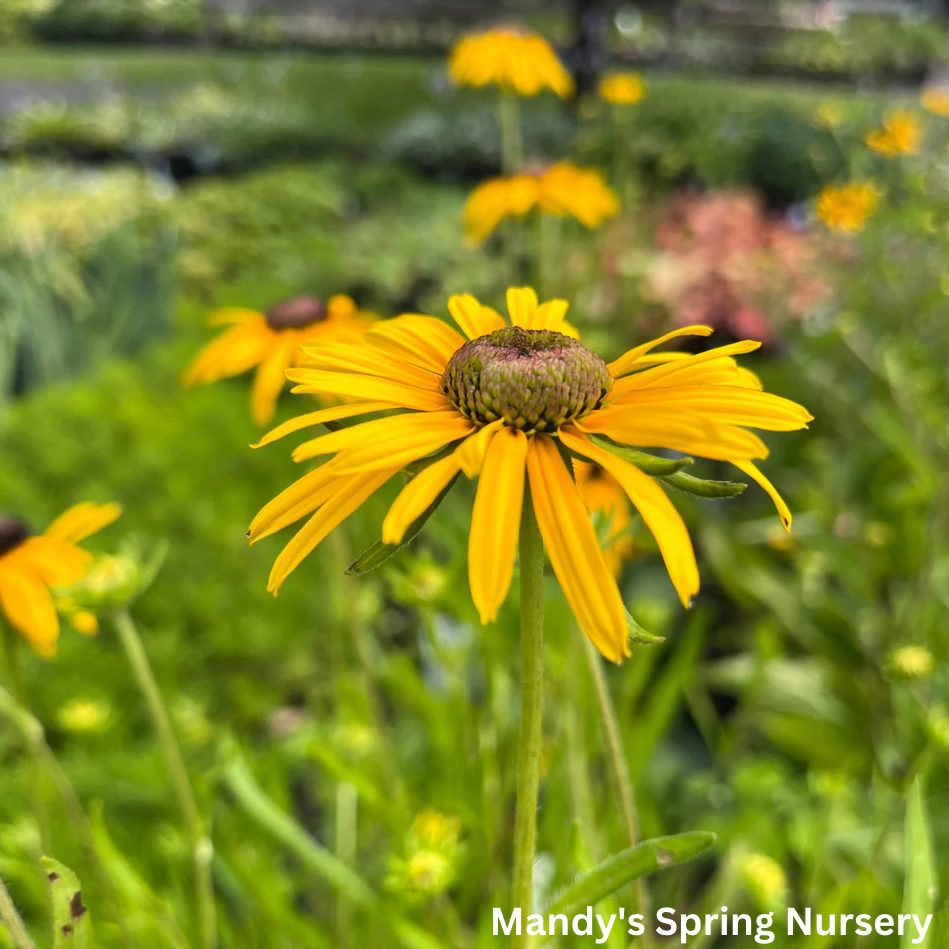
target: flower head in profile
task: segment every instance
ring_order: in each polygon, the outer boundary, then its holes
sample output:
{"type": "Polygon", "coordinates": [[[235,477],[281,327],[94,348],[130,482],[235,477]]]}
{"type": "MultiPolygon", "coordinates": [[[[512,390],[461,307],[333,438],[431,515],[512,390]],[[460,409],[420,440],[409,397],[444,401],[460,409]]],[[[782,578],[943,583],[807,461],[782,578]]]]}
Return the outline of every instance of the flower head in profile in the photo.
{"type": "MultiPolygon", "coordinates": [[[[52,523],[42,535],[33,535],[26,524],[17,518],[0,516],[0,608],[7,622],[26,639],[36,652],[46,657],[55,655],[60,626],[57,610],[57,591],[80,581],[94,562],[93,555],[76,545],[114,521],[121,515],[121,508],[115,503],[100,505],[86,502],[69,509],[52,523]]],[[[69,601],[64,599],[61,610],[70,615],[72,627],[93,634],[97,627],[87,623],[88,614],[71,609],[69,601]]]]}
{"type": "Polygon", "coordinates": [[[931,87],[924,90],[920,97],[920,104],[927,111],[934,115],[942,117],[949,117],[949,89],[935,87],[931,87]]]}
{"type": "Polygon", "coordinates": [[[287,372],[299,392],[359,400],[292,419],[266,436],[261,445],[319,423],[373,413],[386,414],[306,440],[293,452],[296,461],[329,458],[267,504],[250,525],[252,544],[305,517],[309,518],[276,559],[267,588],[273,593],[328,534],[407,465],[412,475],[382,522],[382,542],[395,547],[414,535],[460,475],[478,480],[469,538],[469,586],[482,623],[494,621],[512,583],[526,481],[530,500],[553,570],[581,628],[606,657],[619,662],[628,652],[627,614],[573,474],[572,459],[597,464],[615,478],[654,535],[681,601],[688,605],[700,586],[698,570],[686,525],[658,482],[643,470],[643,463],[676,464],[635,450],[648,445],[733,463],[770,493],[787,528],[791,522],[787,506],[753,461],[767,457],[768,449],[751,428],[785,432],[805,427],[811,416],[800,405],[762,391],[756,376],[738,367],[733,357],[759,347],[748,340],[695,355],[654,353],[657,346],[678,335],[709,335],[709,327],[689,327],[638,346],[609,364],[581,344],[566,319],[567,301],[554,300],[541,304],[531,288],[511,288],[507,294],[508,320],[470,295],[452,296],[447,306],[461,334],[437,318],[411,314],[374,325],[360,344],[308,345],[304,367],[287,372]]]}
{"type": "Polygon", "coordinates": [[[517,175],[489,179],[475,189],[466,202],[463,214],[466,233],[469,240],[478,243],[484,241],[506,218],[523,218],[534,210],[559,217],[572,217],[588,228],[597,228],[620,211],[619,197],[606,183],[602,175],[594,169],[578,167],[565,161],[549,166],[536,165],[517,175]]]}
{"type": "Polygon", "coordinates": [[[602,548],[604,558],[612,574],[618,576],[624,563],[633,555],[633,543],[630,531],[632,523],[632,511],[628,496],[617,479],[607,471],[597,465],[574,460],[573,467],[578,490],[587,508],[594,517],[602,517],[608,529],[602,548]]]}
{"type": "Polygon", "coordinates": [[[866,144],[873,150],[888,157],[894,157],[902,155],[915,154],[919,149],[922,137],[921,126],[916,116],[905,110],[893,110],[884,117],[882,127],[867,132],[864,137],[866,144]]]}
{"type": "Polygon", "coordinates": [[[264,313],[242,308],[229,307],[218,310],[209,318],[212,326],[226,325],[230,327],[200,351],[185,373],[183,381],[186,386],[211,383],[256,369],[251,395],[251,414],[256,424],[268,424],[274,415],[278,398],[285,385],[285,372],[289,367],[300,365],[300,344],[323,339],[330,341],[356,341],[373,319],[372,315],[360,310],[349,296],[335,295],[325,303],[309,295],[276,304],[264,313]]]}
{"type": "Polygon", "coordinates": [[[539,35],[516,26],[495,28],[484,32],[463,37],[454,45],[449,57],[448,70],[451,77],[456,83],[480,88],[492,84],[499,86],[502,90],[526,97],[533,97],[545,89],[550,89],[563,99],[572,96],[574,89],[573,80],[560,61],[552,46],[539,35]]]}
{"type": "Polygon", "coordinates": [[[623,105],[631,105],[642,101],[646,95],[646,83],[639,74],[630,72],[619,72],[610,74],[602,78],[598,86],[598,94],[603,100],[612,104],[623,105]]]}
{"type": "Polygon", "coordinates": [[[829,184],[824,186],[817,199],[816,210],[817,215],[829,229],[850,233],[855,233],[863,229],[879,203],[881,197],[879,188],[871,181],[858,181],[840,185],[829,184]]]}

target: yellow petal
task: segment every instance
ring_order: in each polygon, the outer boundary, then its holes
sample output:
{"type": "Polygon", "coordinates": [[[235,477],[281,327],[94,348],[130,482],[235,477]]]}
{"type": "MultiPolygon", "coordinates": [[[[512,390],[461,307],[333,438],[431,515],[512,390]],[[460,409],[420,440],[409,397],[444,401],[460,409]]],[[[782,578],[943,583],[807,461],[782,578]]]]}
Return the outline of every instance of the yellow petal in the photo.
{"type": "Polygon", "coordinates": [[[346,404],[323,409],[291,419],[270,431],[257,443],[251,446],[256,449],[267,445],[288,435],[308,427],[383,410],[391,408],[387,403],[377,402],[365,402],[357,404],[346,404]]]}
{"type": "Polygon", "coordinates": [[[616,379],[633,369],[635,363],[654,348],[672,339],[687,335],[708,336],[713,332],[713,328],[705,325],[693,325],[672,331],[658,338],[630,350],[606,367],[616,379]]]}
{"type": "Polygon", "coordinates": [[[422,413],[379,420],[385,424],[375,427],[371,438],[366,438],[340,452],[332,462],[333,469],[340,473],[362,472],[393,466],[400,468],[413,461],[425,457],[470,434],[475,426],[459,413],[422,413]]]}
{"type": "Polygon", "coordinates": [[[775,505],[785,530],[790,533],[792,522],[792,515],[786,503],[767,477],[750,461],[733,461],[732,463],[744,473],[754,480],[768,493],[775,505]]]}
{"type": "Polygon", "coordinates": [[[517,288],[513,287],[507,290],[507,306],[512,325],[526,329],[530,329],[538,304],[537,293],[530,287],[517,288]]]}
{"type": "Polygon", "coordinates": [[[235,325],[201,349],[184,373],[182,381],[186,388],[198,384],[207,384],[244,373],[259,363],[273,348],[277,336],[264,325],[235,325]]]}
{"type": "Polygon", "coordinates": [[[304,345],[301,350],[307,357],[303,365],[310,368],[359,373],[374,376],[429,391],[440,391],[440,376],[427,369],[422,369],[390,355],[377,348],[363,345],[334,343],[330,344],[304,345]]]}
{"type": "Polygon", "coordinates": [[[581,628],[603,655],[617,663],[629,654],[627,624],[621,598],[614,579],[604,559],[586,509],[571,475],[568,471],[553,440],[549,436],[535,435],[530,440],[527,463],[532,501],[540,530],[555,574],[581,628]]]}
{"type": "Polygon", "coordinates": [[[510,587],[516,554],[524,489],[525,465],[529,439],[519,430],[505,426],[491,440],[485,455],[473,509],[468,552],[469,582],[473,601],[483,624],[494,621],[510,587]]]}
{"type": "Polygon", "coordinates": [[[15,552],[46,585],[51,587],[68,586],[76,583],[83,578],[93,561],[92,555],[68,542],[44,536],[29,537],[15,552]]]}
{"type": "Polygon", "coordinates": [[[59,622],[51,594],[40,578],[17,559],[8,555],[0,560],[0,606],[11,625],[24,636],[36,652],[47,657],[55,655],[59,629],[59,622]]]}
{"type": "Polygon", "coordinates": [[[287,577],[299,564],[330,532],[351,514],[373,493],[400,469],[390,468],[383,471],[377,471],[344,480],[334,495],[330,497],[288,544],[275,561],[269,578],[268,591],[276,595],[287,577]]]}
{"type": "Polygon", "coordinates": [[[414,365],[441,375],[452,355],[464,345],[465,339],[444,322],[433,317],[416,314],[404,314],[393,319],[376,324],[366,334],[366,342],[380,348],[414,365]]]}
{"type": "Polygon", "coordinates": [[[566,322],[565,318],[569,305],[568,301],[561,299],[554,299],[539,305],[534,314],[531,328],[535,329],[562,332],[561,326],[566,322]]]}
{"type": "Polygon", "coordinates": [[[239,307],[225,307],[212,312],[208,318],[208,325],[217,326],[233,324],[262,326],[266,324],[266,319],[263,313],[251,309],[239,307]]]}
{"type": "MultiPolygon", "coordinates": [[[[705,363],[721,359],[721,357],[747,353],[760,348],[760,342],[747,340],[738,342],[710,350],[693,356],[688,359],[657,366],[617,380],[614,384],[607,400],[611,401],[633,390],[656,384],[659,380],[666,380],[679,373],[686,372],[705,363]]],[[[674,379],[671,384],[676,384],[674,379]]]]}
{"type": "Polygon", "coordinates": [[[303,368],[287,370],[286,377],[297,384],[292,390],[293,393],[316,394],[383,402],[392,407],[407,408],[425,412],[434,412],[450,407],[450,401],[441,393],[424,390],[372,376],[303,368]]]}
{"type": "Polygon", "coordinates": [[[699,590],[699,574],[691,541],[686,526],[677,510],[659,485],[650,477],[631,464],[598,447],[572,425],[561,427],[560,436],[564,445],[595,462],[618,481],[656,539],[671,579],[683,604],[688,608],[692,598],[699,590]]]}
{"type": "Polygon", "coordinates": [[[813,418],[808,411],[798,404],[777,395],[751,389],[721,386],[686,386],[669,388],[637,390],[612,403],[610,407],[638,408],[646,415],[655,406],[681,409],[716,422],[772,431],[794,431],[805,427],[813,418]]]}
{"type": "Polygon", "coordinates": [[[464,441],[456,452],[461,469],[469,480],[475,478],[480,472],[484,457],[490,441],[503,425],[503,419],[499,419],[483,427],[464,441]]]}
{"type": "Polygon", "coordinates": [[[456,452],[427,467],[409,481],[390,508],[382,525],[382,541],[387,544],[399,544],[410,526],[434,501],[439,494],[458,473],[460,469],[456,452]]]}
{"type": "Polygon", "coordinates": [[[286,383],[286,371],[292,365],[297,345],[295,341],[283,340],[258,366],[251,392],[251,414],[255,424],[262,426],[271,422],[276,410],[277,401],[286,383]]]}
{"type": "Polygon", "coordinates": [[[69,543],[78,543],[117,520],[123,512],[121,506],[113,502],[99,505],[91,502],[83,502],[70,508],[53,521],[45,531],[43,536],[69,543]]]}
{"type": "Polygon", "coordinates": [[[768,448],[756,434],[736,426],[713,422],[695,413],[672,406],[650,406],[648,412],[624,406],[606,408],[593,412],[576,423],[582,431],[604,434],[621,444],[645,448],[665,448],[720,461],[744,460],[768,457],[768,448]]]}
{"type": "Polygon", "coordinates": [[[449,312],[456,323],[469,339],[475,339],[505,327],[505,323],[502,317],[492,308],[484,306],[473,296],[468,293],[450,296],[448,303],[449,312]]]}

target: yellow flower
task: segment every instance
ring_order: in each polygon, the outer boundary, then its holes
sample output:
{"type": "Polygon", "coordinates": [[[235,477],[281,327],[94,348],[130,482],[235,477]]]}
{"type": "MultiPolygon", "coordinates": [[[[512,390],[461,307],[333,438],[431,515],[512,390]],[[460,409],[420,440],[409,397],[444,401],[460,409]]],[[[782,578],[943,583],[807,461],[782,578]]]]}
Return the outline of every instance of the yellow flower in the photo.
{"type": "Polygon", "coordinates": [[[120,506],[113,503],[101,505],[86,502],[69,509],[52,523],[42,536],[32,536],[27,526],[18,519],[0,516],[0,607],[8,622],[23,635],[37,653],[48,657],[56,654],[59,631],[59,620],[52,590],[69,586],[81,580],[93,562],[93,555],[75,545],[115,521],[121,514],[120,506]]]}
{"type": "Polygon", "coordinates": [[[606,545],[603,550],[604,559],[614,576],[618,576],[624,563],[633,555],[633,543],[629,531],[632,520],[629,499],[621,484],[605,470],[596,465],[583,463],[575,460],[573,464],[575,477],[580,494],[586,506],[591,513],[601,512],[608,522],[610,530],[606,545]]]}
{"type": "Polygon", "coordinates": [[[935,88],[928,88],[921,93],[920,102],[923,108],[935,115],[942,117],[949,117],[949,89],[935,88]]]}
{"type": "Polygon", "coordinates": [[[362,400],[301,416],[274,429],[260,444],[326,421],[389,409],[403,411],[330,432],[303,443],[293,452],[296,461],[332,456],[268,503],[250,524],[252,544],[307,516],[309,520],[277,557],[267,587],[275,596],[289,575],[331,531],[409,464],[416,470],[384,518],[382,540],[395,546],[462,473],[478,482],[469,539],[469,586],[483,624],[494,620],[512,582],[526,474],[533,508],[554,572],[581,628],[604,655],[617,662],[628,653],[626,615],[616,583],[601,551],[591,520],[562,450],[598,465],[615,477],[656,538],[673,583],[685,605],[699,589],[698,570],[686,525],[659,484],[624,457],[622,446],[655,446],[733,463],[770,493],[788,530],[791,512],[752,460],[767,457],[768,448],[749,428],[788,432],[805,427],[811,416],[800,405],[761,391],[757,379],[739,368],[732,356],[759,348],[759,342],[745,341],[694,355],[649,355],[658,344],[682,335],[710,335],[711,327],[687,327],[635,348],[608,365],[579,343],[566,319],[567,301],[553,300],[540,305],[532,288],[511,288],[506,295],[511,326],[494,310],[469,295],[452,296],[447,307],[464,336],[434,317],[409,314],[373,326],[359,345],[337,344],[305,347],[307,363],[287,373],[297,392],[362,400]]]}
{"type": "Polygon", "coordinates": [[[930,651],[924,647],[916,645],[907,645],[893,650],[887,658],[887,665],[891,674],[895,678],[907,680],[926,679],[933,675],[936,667],[935,659],[930,651]]]}
{"type": "Polygon", "coordinates": [[[480,88],[494,83],[503,90],[532,98],[547,87],[563,99],[572,95],[574,88],[573,80],[564,68],[552,46],[541,35],[516,27],[498,27],[482,33],[466,36],[457,42],[450,53],[448,66],[449,74],[456,83],[480,88]]]}
{"type": "Polygon", "coordinates": [[[881,191],[870,181],[859,181],[841,185],[828,184],[824,186],[818,197],[816,211],[819,218],[831,229],[853,233],[861,231],[879,203],[881,191]]]}
{"type": "Polygon", "coordinates": [[[57,722],[64,730],[75,733],[91,733],[103,731],[110,722],[112,713],[108,705],[100,701],[83,698],[75,698],[60,708],[56,716],[57,722]]]}
{"type": "Polygon", "coordinates": [[[184,385],[207,384],[242,374],[257,367],[251,394],[251,414],[256,424],[263,425],[272,420],[279,396],[285,384],[285,372],[289,367],[300,365],[300,345],[317,340],[336,341],[356,341],[373,319],[372,315],[359,310],[350,297],[336,294],[326,304],[308,295],[278,304],[263,313],[243,308],[229,307],[218,310],[210,318],[211,325],[232,325],[229,329],[201,350],[185,373],[184,385]]]}
{"type": "Polygon", "coordinates": [[[646,83],[639,74],[628,72],[608,74],[601,80],[598,87],[599,96],[608,103],[627,105],[636,104],[646,97],[646,83]]]}
{"type": "Polygon", "coordinates": [[[563,162],[547,167],[538,167],[513,176],[490,179],[477,187],[467,199],[463,214],[468,240],[479,243],[486,239],[502,221],[510,217],[524,217],[533,210],[561,217],[573,217],[588,228],[597,228],[620,211],[619,197],[606,183],[598,171],[563,162]]]}
{"type": "Polygon", "coordinates": [[[919,120],[911,113],[904,110],[895,110],[885,115],[882,128],[871,130],[864,136],[866,144],[873,150],[890,157],[917,153],[921,143],[921,130],[919,120]]]}

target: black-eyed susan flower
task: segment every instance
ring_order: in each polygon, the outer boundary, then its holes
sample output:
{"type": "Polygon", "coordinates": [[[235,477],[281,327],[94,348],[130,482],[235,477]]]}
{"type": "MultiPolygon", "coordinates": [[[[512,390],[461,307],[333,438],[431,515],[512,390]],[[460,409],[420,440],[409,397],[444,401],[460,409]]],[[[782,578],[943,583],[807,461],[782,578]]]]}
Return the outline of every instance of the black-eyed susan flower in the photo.
{"type": "Polygon", "coordinates": [[[924,90],[921,94],[920,99],[920,103],[924,109],[932,114],[942,117],[949,117],[949,89],[935,87],[931,87],[924,90]]]}
{"type": "Polygon", "coordinates": [[[388,511],[382,526],[383,542],[396,546],[416,530],[461,473],[478,480],[469,539],[469,580],[473,601],[484,624],[494,620],[511,584],[527,477],[531,502],[550,562],[580,627],[603,654],[616,662],[628,654],[627,614],[573,475],[572,457],[597,464],[617,480],[655,537],[681,602],[689,604],[700,584],[689,532],[661,486],[635,463],[643,457],[625,446],[659,447],[733,463],[770,493],[788,530],[789,509],[753,461],[767,457],[768,449],[751,428],[785,432],[805,427],[811,416],[799,405],[761,390],[757,378],[738,367],[733,356],[757,349],[760,343],[745,341],[698,354],[653,354],[655,347],[676,336],[710,334],[710,327],[688,327],[636,347],[608,365],[566,331],[567,300],[540,303],[531,288],[511,288],[506,296],[510,323],[468,294],[451,297],[447,307],[463,335],[435,317],[408,314],[371,327],[360,344],[307,346],[305,366],[287,372],[297,392],[357,399],[356,403],[307,414],[275,428],[260,444],[326,421],[389,410],[386,415],[304,441],[293,453],[298,462],[328,456],[330,460],[307,474],[265,506],[250,525],[253,543],[305,517],[310,518],[278,557],[271,572],[268,589],[276,595],[290,573],[335,528],[380,487],[410,464],[418,469],[388,511]]]}
{"type": "Polygon", "coordinates": [[[915,154],[919,149],[922,138],[922,132],[919,120],[913,113],[905,110],[893,110],[885,116],[881,127],[867,132],[864,137],[866,144],[873,150],[888,157],[894,157],[902,155],[915,154]]]}
{"type": "Polygon", "coordinates": [[[619,197],[607,184],[599,171],[562,162],[549,166],[535,166],[520,174],[490,179],[477,187],[468,198],[463,213],[466,233],[469,240],[481,243],[507,218],[523,218],[532,211],[562,217],[572,217],[588,228],[595,229],[620,211],[619,197]]]}
{"type": "MultiPolygon", "coordinates": [[[[76,545],[114,521],[122,514],[118,504],[99,505],[87,502],[69,509],[52,523],[42,535],[33,536],[24,521],[11,517],[0,517],[0,607],[9,624],[25,638],[37,653],[47,656],[55,655],[60,626],[55,591],[79,582],[93,563],[93,555],[76,545]]],[[[87,625],[88,615],[80,611],[75,626],[85,632],[95,632],[96,627],[87,625]]],[[[64,601],[65,612],[72,612],[64,601]]]]}
{"type": "Polygon", "coordinates": [[[578,490],[588,510],[595,516],[603,517],[608,525],[608,533],[602,548],[605,561],[614,576],[618,576],[624,563],[633,555],[633,543],[631,533],[632,513],[628,496],[616,478],[599,466],[574,460],[573,467],[578,490]]]}
{"type": "Polygon", "coordinates": [[[228,329],[201,350],[184,374],[184,385],[207,384],[242,374],[257,367],[250,401],[252,419],[261,426],[272,420],[279,396],[286,383],[285,372],[289,368],[300,364],[300,345],[318,340],[350,342],[358,339],[373,319],[372,315],[360,310],[351,298],[345,295],[335,295],[326,303],[307,295],[277,304],[263,313],[248,309],[233,307],[223,308],[212,314],[209,321],[212,326],[228,325],[228,329]]]}
{"type": "Polygon", "coordinates": [[[564,99],[572,95],[574,88],[573,80],[560,61],[552,46],[540,35],[515,26],[503,26],[463,37],[455,45],[450,54],[448,65],[449,74],[456,83],[480,88],[491,84],[499,86],[503,91],[526,97],[532,97],[548,88],[564,99]]]}
{"type": "Polygon", "coordinates": [[[855,233],[863,229],[879,203],[881,195],[879,188],[872,181],[858,181],[840,185],[828,184],[821,190],[816,203],[816,214],[830,229],[851,233],[855,233]]]}
{"type": "Polygon", "coordinates": [[[603,100],[612,104],[623,105],[631,105],[642,101],[646,95],[646,83],[640,75],[632,72],[617,72],[603,77],[598,84],[598,94],[603,100]]]}

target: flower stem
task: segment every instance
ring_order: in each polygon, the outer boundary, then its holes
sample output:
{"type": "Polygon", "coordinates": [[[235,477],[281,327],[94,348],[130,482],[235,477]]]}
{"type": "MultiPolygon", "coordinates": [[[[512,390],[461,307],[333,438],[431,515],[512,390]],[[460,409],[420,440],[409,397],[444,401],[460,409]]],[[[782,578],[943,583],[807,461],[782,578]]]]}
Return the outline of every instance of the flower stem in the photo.
{"type": "Polygon", "coordinates": [[[514,175],[521,171],[524,163],[523,142],[520,120],[519,103],[516,95],[502,90],[499,100],[499,115],[501,134],[502,160],[502,168],[505,175],[514,175]]]}
{"type": "Polygon", "coordinates": [[[213,857],[213,845],[202,827],[192,786],[176,739],[172,730],[167,710],[133,619],[127,610],[121,609],[112,614],[112,619],[157,733],[165,761],[192,846],[195,875],[196,897],[201,943],[204,949],[214,949],[217,943],[214,897],[211,876],[211,864],[213,857]]]}
{"type": "Polygon", "coordinates": [[[15,949],[35,949],[35,945],[28,933],[1,878],[0,881],[0,921],[5,923],[12,939],[15,949]]]}
{"type": "MultiPolygon", "coordinates": [[[[641,840],[638,814],[634,792],[630,779],[630,771],[624,748],[615,710],[603,670],[601,657],[592,643],[584,635],[585,649],[590,673],[593,681],[597,704],[607,744],[609,766],[619,800],[622,818],[629,846],[636,846],[641,840]]],[[[645,880],[641,878],[632,883],[634,912],[642,913],[645,918],[649,917],[649,895],[645,880]]],[[[642,945],[650,945],[650,935],[648,927],[642,938],[642,945]]]]}
{"type": "MultiPolygon", "coordinates": [[[[525,492],[520,530],[521,660],[521,726],[518,750],[513,872],[513,908],[520,907],[525,918],[531,911],[537,804],[541,761],[544,675],[543,662],[544,608],[544,571],[543,544],[527,488],[525,492]]],[[[512,941],[512,946],[527,946],[526,936],[521,936],[512,941]]]]}

